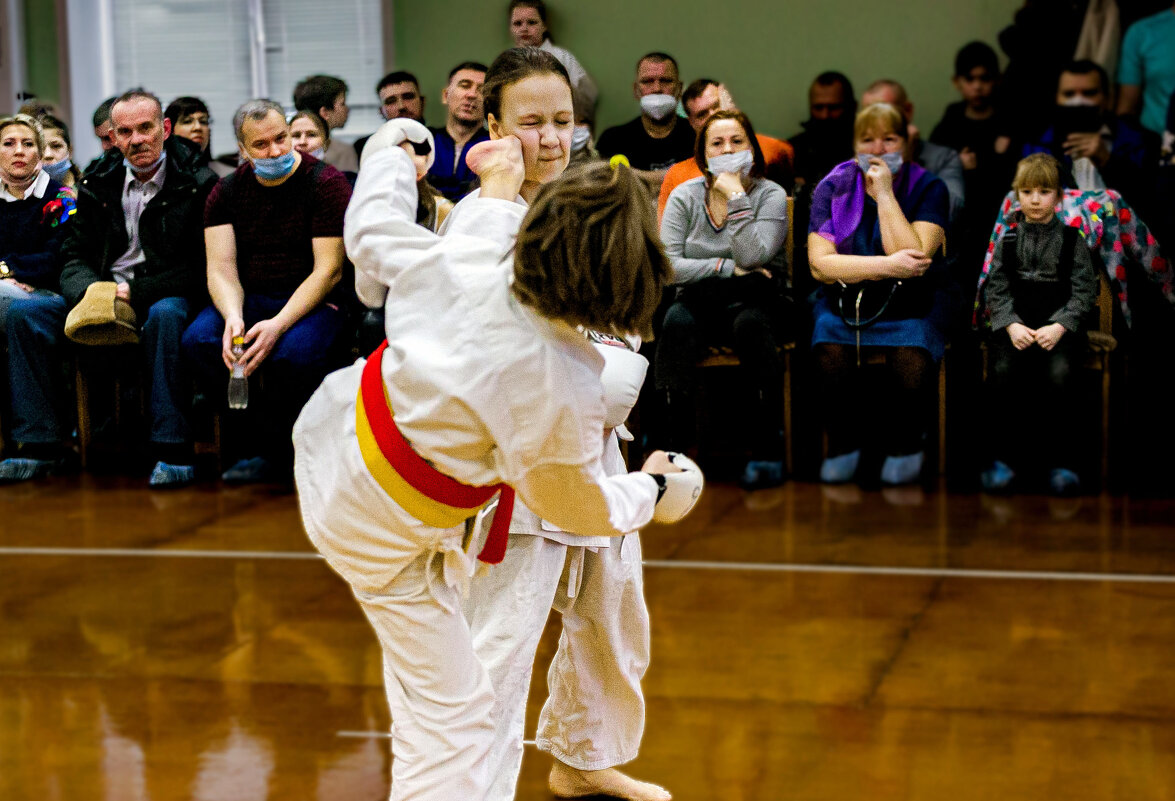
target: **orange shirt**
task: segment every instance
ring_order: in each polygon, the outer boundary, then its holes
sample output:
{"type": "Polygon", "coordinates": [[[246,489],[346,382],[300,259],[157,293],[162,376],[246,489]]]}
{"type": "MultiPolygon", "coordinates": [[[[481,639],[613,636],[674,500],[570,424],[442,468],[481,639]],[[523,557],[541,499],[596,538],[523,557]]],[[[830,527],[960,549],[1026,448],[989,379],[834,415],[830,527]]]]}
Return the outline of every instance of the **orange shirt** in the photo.
{"type": "MultiPolygon", "coordinates": [[[[794,155],[793,147],[787,142],[760,134],[755,134],[767,164],[766,177],[782,186],[785,191],[792,190],[794,155]]],[[[679,184],[703,175],[693,158],[676,164],[670,168],[663,181],[658,200],[658,221],[663,214],[670,194],[679,184]]]]}

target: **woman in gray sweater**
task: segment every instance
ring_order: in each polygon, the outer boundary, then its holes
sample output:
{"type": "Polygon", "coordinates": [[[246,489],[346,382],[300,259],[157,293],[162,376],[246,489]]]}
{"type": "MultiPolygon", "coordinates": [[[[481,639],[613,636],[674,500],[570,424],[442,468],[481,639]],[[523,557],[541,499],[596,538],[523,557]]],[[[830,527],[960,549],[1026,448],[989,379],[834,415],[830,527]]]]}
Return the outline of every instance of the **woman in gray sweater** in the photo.
{"type": "Polygon", "coordinates": [[[749,119],[739,111],[719,111],[712,115],[699,132],[694,156],[703,176],[681,184],[670,194],[661,225],[661,235],[678,287],[676,299],[666,314],[656,355],[655,372],[656,387],[667,395],[667,447],[683,451],[693,444],[695,366],[705,347],[730,344],[740,359],[747,396],[737,416],[745,420],[750,456],[741,483],[749,489],[777,485],[783,481],[782,440],[782,363],[777,349],[781,296],[786,267],[787,203],[784,189],[764,177],[765,161],[749,119]]]}

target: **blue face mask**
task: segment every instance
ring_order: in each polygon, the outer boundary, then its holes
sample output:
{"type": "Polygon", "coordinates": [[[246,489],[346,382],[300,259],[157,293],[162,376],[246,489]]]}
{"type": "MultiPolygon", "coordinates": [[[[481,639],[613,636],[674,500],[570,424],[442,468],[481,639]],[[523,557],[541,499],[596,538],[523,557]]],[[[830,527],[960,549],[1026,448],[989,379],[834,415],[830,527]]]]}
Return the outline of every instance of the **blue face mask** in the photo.
{"type": "Polygon", "coordinates": [[[72,166],[72,160],[67,158],[55,163],[49,164],[42,164],[42,169],[49,174],[52,179],[60,182],[67,174],[72,166]]]}
{"type": "Polygon", "coordinates": [[[276,180],[287,176],[294,168],[296,160],[296,153],[292,150],[281,157],[270,158],[259,158],[251,159],[255,175],[259,178],[265,180],[276,180]]]}
{"type": "Polygon", "coordinates": [[[870,160],[874,158],[880,158],[886,165],[892,174],[895,174],[900,170],[903,163],[903,158],[901,152],[885,153],[877,156],[868,154],[857,154],[857,161],[862,172],[867,172],[870,166],[870,160]]]}

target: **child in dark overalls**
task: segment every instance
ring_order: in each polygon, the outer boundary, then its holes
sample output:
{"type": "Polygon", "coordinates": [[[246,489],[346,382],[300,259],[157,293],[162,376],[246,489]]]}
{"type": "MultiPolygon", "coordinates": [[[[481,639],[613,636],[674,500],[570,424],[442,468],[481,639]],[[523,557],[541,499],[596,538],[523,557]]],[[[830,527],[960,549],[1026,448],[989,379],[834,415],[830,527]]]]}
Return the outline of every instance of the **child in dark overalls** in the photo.
{"type": "Polygon", "coordinates": [[[1064,226],[1055,214],[1060,192],[1059,163],[1049,154],[1033,154],[1019,162],[1013,184],[1021,205],[1018,223],[1007,231],[996,244],[984,296],[991,316],[990,365],[988,380],[991,402],[993,461],[980,477],[987,491],[1006,491],[1016,476],[1009,463],[1016,448],[1023,442],[1041,447],[1051,467],[1049,486],[1059,496],[1079,491],[1081,481],[1076,471],[1078,418],[1072,389],[1072,371],[1087,345],[1082,329],[1098,297],[1098,279],[1079,229],[1064,226]]]}

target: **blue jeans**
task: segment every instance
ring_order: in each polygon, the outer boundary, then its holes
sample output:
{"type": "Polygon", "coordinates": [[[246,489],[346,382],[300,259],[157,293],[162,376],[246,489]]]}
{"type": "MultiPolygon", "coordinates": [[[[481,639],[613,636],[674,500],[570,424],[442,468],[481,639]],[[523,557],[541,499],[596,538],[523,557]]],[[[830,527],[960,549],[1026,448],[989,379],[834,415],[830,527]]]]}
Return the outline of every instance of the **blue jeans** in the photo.
{"type": "MultiPolygon", "coordinates": [[[[59,410],[62,391],[55,380],[65,355],[61,347],[65,344],[64,325],[68,310],[65,300],[59,295],[38,292],[14,301],[9,308],[5,325],[9,352],[8,367],[13,418],[12,437],[16,442],[46,444],[61,443],[65,438],[59,410]]],[[[183,297],[163,298],[151,306],[140,331],[140,346],[150,387],[151,442],[161,444],[181,444],[187,441],[189,433],[183,402],[185,387],[180,373],[179,342],[188,318],[188,302],[183,297]]]]}
{"type": "MultiPolygon", "coordinates": [[[[331,304],[321,304],[292,325],[280,338],[269,355],[250,379],[250,398],[241,428],[240,457],[262,456],[281,462],[292,461],[292,427],[300,411],[332,367],[330,360],[333,346],[344,326],[346,316],[331,304]]],[[[208,306],[198,315],[184,334],[182,344],[184,357],[194,370],[201,384],[221,409],[225,408],[228,373],[221,357],[225,320],[214,306],[208,306]]],[[[246,331],[257,322],[275,317],[289,300],[288,296],[246,295],[243,311],[246,331]]]]}

